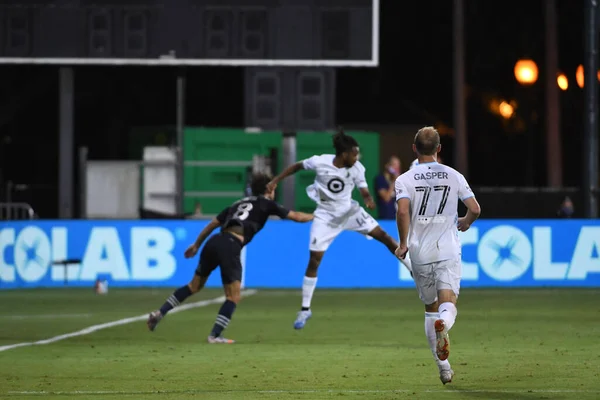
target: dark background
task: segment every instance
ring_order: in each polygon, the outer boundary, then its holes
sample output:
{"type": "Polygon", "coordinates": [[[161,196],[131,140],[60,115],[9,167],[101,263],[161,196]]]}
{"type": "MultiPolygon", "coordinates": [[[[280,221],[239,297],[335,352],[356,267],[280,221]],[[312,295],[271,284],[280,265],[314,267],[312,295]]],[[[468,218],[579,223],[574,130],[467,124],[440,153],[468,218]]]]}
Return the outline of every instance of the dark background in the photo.
{"type": "MultiPolygon", "coordinates": [[[[465,0],[466,69],[470,179],[472,186],[520,186],[528,184],[523,171],[532,156],[536,161],[534,185],[546,186],[543,101],[544,47],[543,3],[539,0],[494,2],[465,0]],[[528,89],[529,107],[538,115],[537,123],[527,127],[527,134],[535,135],[535,148],[527,148],[526,134],[507,126],[502,119],[489,111],[487,103],[490,97],[515,99],[520,89],[514,78],[513,68],[516,60],[526,57],[535,59],[541,72],[537,85],[528,89]]],[[[453,127],[452,80],[452,1],[424,2],[381,0],[380,66],[376,68],[340,68],[336,70],[335,99],[335,124],[347,125],[360,124],[440,124],[453,127]]],[[[75,70],[75,146],[89,146],[92,159],[124,159],[130,156],[127,148],[128,134],[133,127],[175,125],[175,67],[126,67],[78,66],[75,70]]],[[[1,65],[0,73],[0,180],[38,185],[47,200],[48,210],[55,210],[58,169],[58,66],[1,65]]],[[[580,186],[582,179],[583,90],[575,83],[575,70],[583,61],[583,1],[557,0],[558,15],[559,67],[569,77],[569,90],[560,92],[562,148],[565,186],[580,186]]],[[[186,125],[244,127],[244,67],[190,67],[185,69],[187,84],[186,125]]],[[[452,137],[444,137],[444,162],[452,165],[452,137]]]]}

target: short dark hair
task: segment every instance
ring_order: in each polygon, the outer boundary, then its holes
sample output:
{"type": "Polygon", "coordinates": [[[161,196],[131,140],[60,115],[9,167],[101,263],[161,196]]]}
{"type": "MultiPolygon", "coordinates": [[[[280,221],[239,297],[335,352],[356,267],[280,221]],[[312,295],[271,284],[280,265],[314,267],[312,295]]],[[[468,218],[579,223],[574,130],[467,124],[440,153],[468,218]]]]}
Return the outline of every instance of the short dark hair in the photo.
{"type": "Polygon", "coordinates": [[[271,178],[269,175],[262,173],[257,173],[252,175],[251,187],[252,195],[257,196],[264,195],[267,190],[267,184],[270,182],[271,178]]]}
{"type": "Polygon", "coordinates": [[[345,152],[351,151],[353,147],[358,147],[358,142],[352,137],[345,134],[343,129],[340,127],[337,132],[333,137],[333,145],[336,151],[336,155],[340,155],[345,152]]]}
{"type": "Polygon", "coordinates": [[[421,155],[428,155],[428,156],[436,154],[438,147],[440,144],[440,137],[438,132],[435,128],[431,126],[427,126],[420,129],[416,134],[414,139],[414,143],[418,153],[421,155]]]}

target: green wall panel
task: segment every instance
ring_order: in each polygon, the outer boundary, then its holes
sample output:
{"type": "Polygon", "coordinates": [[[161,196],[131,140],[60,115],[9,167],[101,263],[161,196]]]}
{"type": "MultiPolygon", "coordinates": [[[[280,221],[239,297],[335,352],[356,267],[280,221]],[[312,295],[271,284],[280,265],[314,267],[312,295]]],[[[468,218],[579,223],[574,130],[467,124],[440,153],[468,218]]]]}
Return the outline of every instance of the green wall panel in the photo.
{"type": "MultiPolygon", "coordinates": [[[[250,162],[255,154],[269,155],[272,148],[278,150],[278,162],[281,164],[283,157],[282,151],[283,139],[281,132],[247,133],[241,129],[203,128],[186,128],[184,132],[184,161],[245,161],[250,162]]],[[[246,166],[184,166],[184,191],[188,192],[184,199],[184,212],[193,212],[197,203],[201,203],[203,214],[215,214],[240,197],[244,190],[246,178],[246,166]]],[[[379,134],[371,132],[346,132],[359,142],[361,153],[361,161],[366,169],[366,178],[371,188],[379,167],[379,134]]],[[[297,159],[301,160],[316,154],[329,154],[334,152],[331,132],[297,132],[297,159]]],[[[314,181],[314,172],[302,171],[296,175],[295,200],[297,210],[312,212],[316,205],[307,197],[305,189],[314,181]]],[[[355,189],[353,197],[362,203],[360,194],[355,189]]],[[[281,172],[281,166],[277,165],[277,172],[281,172]]],[[[277,196],[281,198],[281,189],[277,196]]]]}
{"type": "MultiPolygon", "coordinates": [[[[251,162],[254,155],[259,154],[268,156],[272,148],[277,149],[281,160],[282,134],[277,132],[248,133],[242,129],[204,128],[185,128],[184,133],[184,161],[204,161],[233,162],[238,161],[251,162]]],[[[201,204],[203,213],[210,214],[218,213],[225,205],[234,201],[242,195],[246,184],[246,166],[193,166],[185,165],[184,170],[184,180],[183,189],[187,193],[184,198],[184,212],[193,212],[197,201],[201,204]]]]}

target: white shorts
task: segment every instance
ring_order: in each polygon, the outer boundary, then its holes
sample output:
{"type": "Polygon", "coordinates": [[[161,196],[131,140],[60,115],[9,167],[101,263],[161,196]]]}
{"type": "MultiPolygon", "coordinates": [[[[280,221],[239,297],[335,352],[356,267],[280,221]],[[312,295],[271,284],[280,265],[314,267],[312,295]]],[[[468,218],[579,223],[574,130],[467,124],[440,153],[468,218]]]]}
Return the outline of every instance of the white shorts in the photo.
{"type": "Polygon", "coordinates": [[[460,287],[460,283],[462,272],[461,258],[460,258],[440,261],[427,264],[412,264],[413,276],[418,293],[421,300],[426,306],[437,302],[437,294],[439,290],[452,290],[458,298],[460,287]]]}
{"type": "Polygon", "coordinates": [[[321,209],[317,208],[314,214],[315,217],[311,225],[309,249],[312,251],[325,252],[337,236],[344,230],[353,231],[367,235],[379,226],[378,222],[360,206],[356,205],[340,222],[340,218],[329,217],[327,212],[321,209]]]}

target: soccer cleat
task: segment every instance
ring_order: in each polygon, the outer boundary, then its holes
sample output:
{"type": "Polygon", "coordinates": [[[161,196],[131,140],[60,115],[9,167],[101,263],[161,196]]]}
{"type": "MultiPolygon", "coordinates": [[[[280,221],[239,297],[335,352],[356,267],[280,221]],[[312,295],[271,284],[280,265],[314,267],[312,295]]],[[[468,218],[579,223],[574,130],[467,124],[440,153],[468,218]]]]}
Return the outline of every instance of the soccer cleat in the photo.
{"type": "Polygon", "coordinates": [[[148,329],[151,331],[154,331],[157,325],[163,317],[160,311],[155,311],[150,313],[147,322],[148,329]]]}
{"type": "Polygon", "coordinates": [[[436,353],[439,359],[439,360],[443,361],[448,359],[450,352],[450,344],[448,332],[446,328],[445,321],[442,319],[437,319],[434,324],[436,335],[437,340],[436,345],[436,353]]]}
{"type": "Polygon", "coordinates": [[[211,344],[231,344],[235,343],[235,341],[230,339],[227,339],[220,336],[217,337],[213,336],[208,336],[207,341],[211,344]]]}
{"type": "Polygon", "coordinates": [[[297,315],[297,317],[294,323],[294,328],[297,329],[303,329],[308,319],[310,319],[312,315],[312,311],[311,310],[307,310],[305,311],[299,311],[297,315]]]}
{"type": "Polygon", "coordinates": [[[454,375],[454,371],[451,369],[447,369],[445,370],[441,370],[440,373],[440,379],[443,384],[451,383],[454,375]]]}

